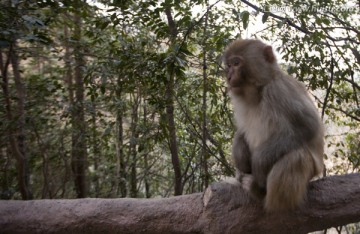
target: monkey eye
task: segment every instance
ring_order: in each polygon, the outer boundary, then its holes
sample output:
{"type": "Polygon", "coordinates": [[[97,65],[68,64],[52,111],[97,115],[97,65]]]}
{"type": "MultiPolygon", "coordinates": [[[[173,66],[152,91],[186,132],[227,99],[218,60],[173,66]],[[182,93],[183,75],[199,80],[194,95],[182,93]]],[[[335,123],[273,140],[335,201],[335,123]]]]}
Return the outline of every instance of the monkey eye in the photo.
{"type": "Polygon", "coordinates": [[[234,66],[240,66],[242,61],[240,57],[237,56],[232,58],[231,59],[230,63],[234,66]]]}

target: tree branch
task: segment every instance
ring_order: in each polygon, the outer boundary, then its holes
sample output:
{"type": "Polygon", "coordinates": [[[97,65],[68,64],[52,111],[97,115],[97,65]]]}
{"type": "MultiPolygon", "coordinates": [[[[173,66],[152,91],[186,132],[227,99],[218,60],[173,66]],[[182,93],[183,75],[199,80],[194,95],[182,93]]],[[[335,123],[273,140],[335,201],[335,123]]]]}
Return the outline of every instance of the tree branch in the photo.
{"type": "Polygon", "coordinates": [[[302,208],[294,212],[280,213],[265,213],[261,205],[250,200],[246,193],[237,185],[223,182],[213,184],[203,193],[160,199],[93,199],[59,200],[11,201],[0,201],[0,227],[1,233],[118,233],[126,234],[134,233],[210,233],[285,233],[300,234],[360,221],[360,174],[350,174],[346,175],[327,177],[310,183],[307,201],[302,208]]]}
{"type": "MultiPolygon", "coordinates": [[[[278,19],[282,21],[292,27],[298,30],[299,31],[303,32],[304,34],[308,34],[312,33],[305,28],[303,28],[297,25],[288,18],[282,17],[270,12],[268,12],[270,16],[276,19],[278,19]]],[[[265,10],[253,4],[246,0],[241,0],[241,2],[242,2],[249,6],[255,10],[260,12],[265,13],[265,10]]]]}
{"type": "MultiPolygon", "coordinates": [[[[313,32],[296,24],[288,18],[284,17],[282,17],[271,12],[266,12],[271,16],[271,17],[282,21],[288,25],[294,28],[303,33],[308,35],[313,34],[313,32]]],[[[329,35],[327,35],[326,38],[334,42],[347,40],[348,41],[354,42],[354,43],[358,44],[360,43],[351,38],[335,38],[329,35]]],[[[246,0],[241,0],[241,1],[255,10],[262,13],[265,13],[266,11],[263,9],[253,4],[246,0]]],[[[355,28],[355,32],[357,31],[355,28]]],[[[339,18],[336,19],[340,20],[339,18]]]]}

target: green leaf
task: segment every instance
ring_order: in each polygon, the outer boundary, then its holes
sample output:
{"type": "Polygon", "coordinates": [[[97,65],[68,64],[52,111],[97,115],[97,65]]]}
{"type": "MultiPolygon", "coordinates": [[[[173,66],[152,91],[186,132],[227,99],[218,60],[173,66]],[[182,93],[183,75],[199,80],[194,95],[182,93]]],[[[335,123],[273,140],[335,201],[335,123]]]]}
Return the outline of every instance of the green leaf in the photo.
{"type": "Polygon", "coordinates": [[[319,25],[322,23],[322,19],[318,18],[317,17],[315,21],[317,25],[318,23],[319,25]]]}
{"type": "Polygon", "coordinates": [[[237,20],[239,15],[238,12],[234,9],[232,9],[232,12],[236,17],[237,20]]]}
{"type": "Polygon", "coordinates": [[[270,14],[270,12],[266,12],[263,14],[262,21],[264,24],[267,20],[270,14]]]}
{"type": "Polygon", "coordinates": [[[285,20],[280,20],[282,21],[278,21],[277,26],[278,28],[282,28],[283,24],[284,26],[285,20]]]}
{"type": "Polygon", "coordinates": [[[330,23],[331,23],[329,19],[325,18],[324,17],[323,22],[325,25],[330,25],[330,23]]]}
{"type": "Polygon", "coordinates": [[[243,26],[245,30],[247,27],[248,26],[250,13],[248,11],[244,11],[240,13],[240,17],[243,23],[243,26]]]}
{"type": "Polygon", "coordinates": [[[104,137],[110,135],[111,132],[114,126],[114,124],[110,123],[104,131],[103,130],[102,137],[104,137]]]}

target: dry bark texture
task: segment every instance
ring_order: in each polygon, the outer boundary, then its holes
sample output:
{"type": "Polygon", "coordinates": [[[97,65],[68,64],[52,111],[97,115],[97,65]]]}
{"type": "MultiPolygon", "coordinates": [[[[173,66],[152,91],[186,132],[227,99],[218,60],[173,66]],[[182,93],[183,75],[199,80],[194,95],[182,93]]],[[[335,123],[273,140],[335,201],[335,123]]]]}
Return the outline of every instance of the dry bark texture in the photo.
{"type": "Polygon", "coordinates": [[[273,214],[266,214],[260,204],[253,203],[239,186],[227,183],[214,183],[203,193],[160,199],[93,199],[59,200],[9,201],[0,201],[0,233],[103,233],[120,233],[124,234],[133,233],[204,233],[208,234],[215,233],[243,233],[247,234],[256,233],[307,233],[313,231],[360,221],[360,174],[350,174],[348,175],[327,177],[310,183],[309,188],[308,199],[301,209],[293,212],[273,214]]]}

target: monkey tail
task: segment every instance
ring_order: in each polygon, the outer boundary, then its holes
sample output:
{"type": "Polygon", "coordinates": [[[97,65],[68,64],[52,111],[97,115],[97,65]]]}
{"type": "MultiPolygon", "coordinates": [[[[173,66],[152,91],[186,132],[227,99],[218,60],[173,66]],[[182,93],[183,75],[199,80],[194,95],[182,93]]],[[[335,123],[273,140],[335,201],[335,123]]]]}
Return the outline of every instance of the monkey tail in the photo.
{"type": "Polygon", "coordinates": [[[310,150],[302,148],[301,149],[295,150],[286,155],[274,165],[269,174],[267,180],[267,193],[265,199],[265,210],[271,212],[292,210],[300,206],[306,198],[308,182],[316,174],[315,162],[310,150]]]}

